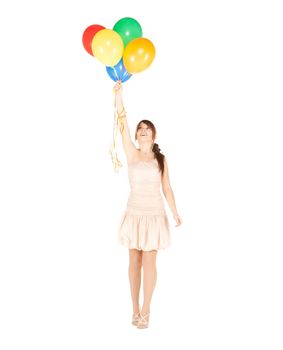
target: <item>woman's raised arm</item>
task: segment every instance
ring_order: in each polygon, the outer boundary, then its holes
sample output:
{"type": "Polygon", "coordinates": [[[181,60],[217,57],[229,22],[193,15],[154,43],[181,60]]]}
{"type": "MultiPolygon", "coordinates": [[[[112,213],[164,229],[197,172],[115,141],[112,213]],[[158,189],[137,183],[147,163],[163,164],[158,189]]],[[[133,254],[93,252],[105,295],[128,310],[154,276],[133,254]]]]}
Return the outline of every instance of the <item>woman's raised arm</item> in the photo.
{"type": "Polygon", "coordinates": [[[122,135],[122,141],[125,154],[126,154],[127,160],[129,162],[133,159],[134,155],[136,152],[136,148],[131,138],[129,129],[126,116],[126,112],[124,108],[122,93],[122,85],[121,81],[119,81],[114,85],[116,103],[118,115],[122,118],[123,122],[123,126],[122,130],[120,127],[121,137],[122,135]]]}

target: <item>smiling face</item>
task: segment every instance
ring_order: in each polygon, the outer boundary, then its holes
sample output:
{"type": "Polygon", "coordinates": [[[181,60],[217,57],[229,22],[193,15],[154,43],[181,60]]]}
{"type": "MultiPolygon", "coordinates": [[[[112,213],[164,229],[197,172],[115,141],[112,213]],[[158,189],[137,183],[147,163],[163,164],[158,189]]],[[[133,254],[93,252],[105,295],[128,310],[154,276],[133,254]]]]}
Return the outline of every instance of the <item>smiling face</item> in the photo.
{"type": "Polygon", "coordinates": [[[146,124],[142,122],[141,122],[139,126],[138,127],[136,134],[136,138],[139,143],[147,142],[152,143],[154,140],[153,136],[153,132],[151,128],[146,124]]]}

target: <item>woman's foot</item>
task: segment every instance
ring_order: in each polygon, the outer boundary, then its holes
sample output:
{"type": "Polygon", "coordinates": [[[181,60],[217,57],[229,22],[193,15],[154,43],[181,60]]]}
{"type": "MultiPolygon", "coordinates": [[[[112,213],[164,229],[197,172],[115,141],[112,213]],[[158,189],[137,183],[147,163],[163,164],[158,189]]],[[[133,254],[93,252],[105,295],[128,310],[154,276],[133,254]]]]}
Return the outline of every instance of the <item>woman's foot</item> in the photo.
{"type": "Polygon", "coordinates": [[[140,312],[136,313],[134,313],[132,317],[132,324],[136,326],[137,326],[140,316],[140,312]]]}
{"type": "Polygon", "coordinates": [[[144,316],[141,312],[139,315],[139,319],[137,323],[137,328],[141,329],[146,328],[148,328],[149,321],[149,317],[150,313],[144,314],[144,316]]]}

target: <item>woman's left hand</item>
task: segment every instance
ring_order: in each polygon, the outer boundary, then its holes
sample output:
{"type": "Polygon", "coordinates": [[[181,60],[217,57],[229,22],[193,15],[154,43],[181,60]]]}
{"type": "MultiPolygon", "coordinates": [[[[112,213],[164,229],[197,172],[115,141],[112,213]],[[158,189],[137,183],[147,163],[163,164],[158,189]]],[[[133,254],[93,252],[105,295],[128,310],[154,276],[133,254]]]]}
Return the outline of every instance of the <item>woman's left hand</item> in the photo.
{"type": "Polygon", "coordinates": [[[176,221],[177,225],[174,226],[177,227],[181,225],[182,224],[182,220],[180,216],[177,214],[173,216],[175,221],[176,221]]]}

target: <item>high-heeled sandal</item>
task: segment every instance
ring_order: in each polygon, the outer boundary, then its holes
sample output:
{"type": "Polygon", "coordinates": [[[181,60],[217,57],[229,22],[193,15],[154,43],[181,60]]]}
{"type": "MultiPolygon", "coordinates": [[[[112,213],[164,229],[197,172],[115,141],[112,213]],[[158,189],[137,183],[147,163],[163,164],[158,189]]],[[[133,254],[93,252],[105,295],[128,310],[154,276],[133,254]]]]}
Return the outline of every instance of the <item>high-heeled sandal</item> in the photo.
{"type": "Polygon", "coordinates": [[[140,318],[140,312],[139,312],[135,314],[133,314],[132,319],[132,324],[136,326],[137,326],[138,322],[140,318]]]}
{"type": "Polygon", "coordinates": [[[139,319],[137,324],[137,328],[143,329],[144,328],[148,328],[149,321],[149,317],[150,313],[149,313],[145,315],[142,315],[140,312],[139,317],[139,319]]]}

